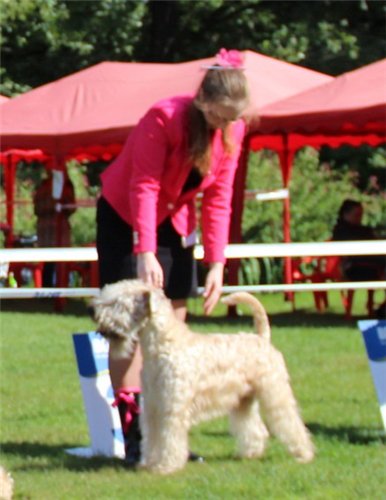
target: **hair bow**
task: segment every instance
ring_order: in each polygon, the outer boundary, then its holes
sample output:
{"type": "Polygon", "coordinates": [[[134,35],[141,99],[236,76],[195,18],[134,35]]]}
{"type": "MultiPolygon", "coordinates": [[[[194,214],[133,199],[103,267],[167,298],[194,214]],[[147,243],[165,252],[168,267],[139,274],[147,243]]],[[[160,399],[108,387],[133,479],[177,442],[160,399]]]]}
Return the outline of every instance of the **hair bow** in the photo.
{"type": "Polygon", "coordinates": [[[224,68],[237,69],[243,69],[243,55],[240,51],[236,50],[226,50],[225,48],[221,48],[219,52],[216,54],[215,58],[216,64],[224,68]]]}

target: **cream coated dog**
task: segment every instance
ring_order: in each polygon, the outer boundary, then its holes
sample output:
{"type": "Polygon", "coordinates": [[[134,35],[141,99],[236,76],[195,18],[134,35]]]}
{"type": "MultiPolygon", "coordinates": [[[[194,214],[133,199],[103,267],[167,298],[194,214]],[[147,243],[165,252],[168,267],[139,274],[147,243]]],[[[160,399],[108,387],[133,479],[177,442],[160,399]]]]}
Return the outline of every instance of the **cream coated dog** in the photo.
{"type": "Polygon", "coordinates": [[[188,458],[188,435],[190,427],[199,422],[223,415],[229,414],[231,431],[236,438],[240,457],[261,458],[270,432],[276,436],[299,462],[310,462],[314,456],[314,448],[308,431],[303,423],[289,382],[289,378],[282,354],[273,347],[270,340],[270,327],[264,308],[256,298],[249,294],[241,292],[225,297],[222,301],[229,305],[248,303],[253,312],[255,324],[258,334],[200,334],[191,332],[186,324],[176,318],[170,302],[161,291],[139,280],[125,280],[105,287],[94,301],[95,317],[99,330],[110,342],[111,355],[118,357],[132,352],[139,340],[143,356],[142,385],[143,401],[140,418],[142,436],[141,449],[141,465],[151,471],[167,474],[183,468],[188,458]],[[259,406],[265,416],[266,426],[260,415],[259,406]]]}

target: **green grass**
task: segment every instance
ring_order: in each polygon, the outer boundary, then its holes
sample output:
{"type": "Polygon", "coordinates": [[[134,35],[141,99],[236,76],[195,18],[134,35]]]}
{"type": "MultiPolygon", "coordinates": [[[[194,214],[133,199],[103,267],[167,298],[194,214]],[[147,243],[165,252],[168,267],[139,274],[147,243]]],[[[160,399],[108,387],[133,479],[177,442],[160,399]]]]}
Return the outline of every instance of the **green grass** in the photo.
{"type": "MultiPolygon", "coordinates": [[[[1,461],[12,473],[16,486],[15,499],[53,500],[92,499],[304,499],[385,499],[385,434],[361,336],[355,322],[364,315],[364,294],[356,293],[354,317],[350,322],[344,319],[338,294],[331,293],[331,308],[323,315],[314,311],[311,294],[296,295],[296,310],[278,294],[260,296],[270,315],[274,343],[285,355],[295,391],[305,420],[313,435],[317,449],[317,457],[312,464],[298,465],[275,439],[271,440],[264,458],[259,461],[234,459],[234,442],[228,434],[226,418],[197,426],[191,433],[191,449],[206,455],[205,464],[189,463],[183,471],[168,477],[159,477],[126,469],[120,460],[101,458],[83,459],[65,454],[66,448],[90,445],[71,339],[71,333],[92,330],[94,325],[87,315],[83,302],[70,300],[63,314],[54,314],[51,301],[3,301],[1,317],[1,461]]],[[[199,300],[192,302],[190,323],[194,329],[203,332],[249,330],[253,327],[248,314],[229,319],[223,317],[221,307],[212,318],[202,318],[199,300]]]]}

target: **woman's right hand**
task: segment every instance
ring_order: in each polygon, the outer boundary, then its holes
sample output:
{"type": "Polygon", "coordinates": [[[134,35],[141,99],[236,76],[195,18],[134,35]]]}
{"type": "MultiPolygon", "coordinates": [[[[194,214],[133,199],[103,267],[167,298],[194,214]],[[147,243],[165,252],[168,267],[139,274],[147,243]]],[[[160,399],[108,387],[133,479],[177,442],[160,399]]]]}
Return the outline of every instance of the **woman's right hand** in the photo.
{"type": "Polygon", "coordinates": [[[153,285],[160,288],[163,288],[164,282],[163,270],[158,260],[153,252],[145,252],[137,254],[137,272],[138,278],[143,280],[145,282],[153,285]]]}

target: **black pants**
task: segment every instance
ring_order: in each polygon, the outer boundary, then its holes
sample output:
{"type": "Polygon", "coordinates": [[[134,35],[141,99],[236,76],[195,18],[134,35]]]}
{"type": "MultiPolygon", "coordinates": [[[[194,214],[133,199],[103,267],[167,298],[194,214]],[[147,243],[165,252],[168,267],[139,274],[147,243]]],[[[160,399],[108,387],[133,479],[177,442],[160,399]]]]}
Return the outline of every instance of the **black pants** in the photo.
{"type": "MultiPolygon", "coordinates": [[[[136,257],[133,251],[133,229],[115,211],[102,196],[97,203],[97,247],[101,288],[107,283],[113,283],[123,279],[132,279],[137,277],[136,266],[136,257]]],[[[185,299],[196,294],[197,284],[197,275],[196,262],[193,256],[193,247],[184,248],[181,243],[181,237],[175,230],[170,219],[167,219],[157,227],[157,257],[164,272],[165,294],[171,299],[185,299]]]]}

